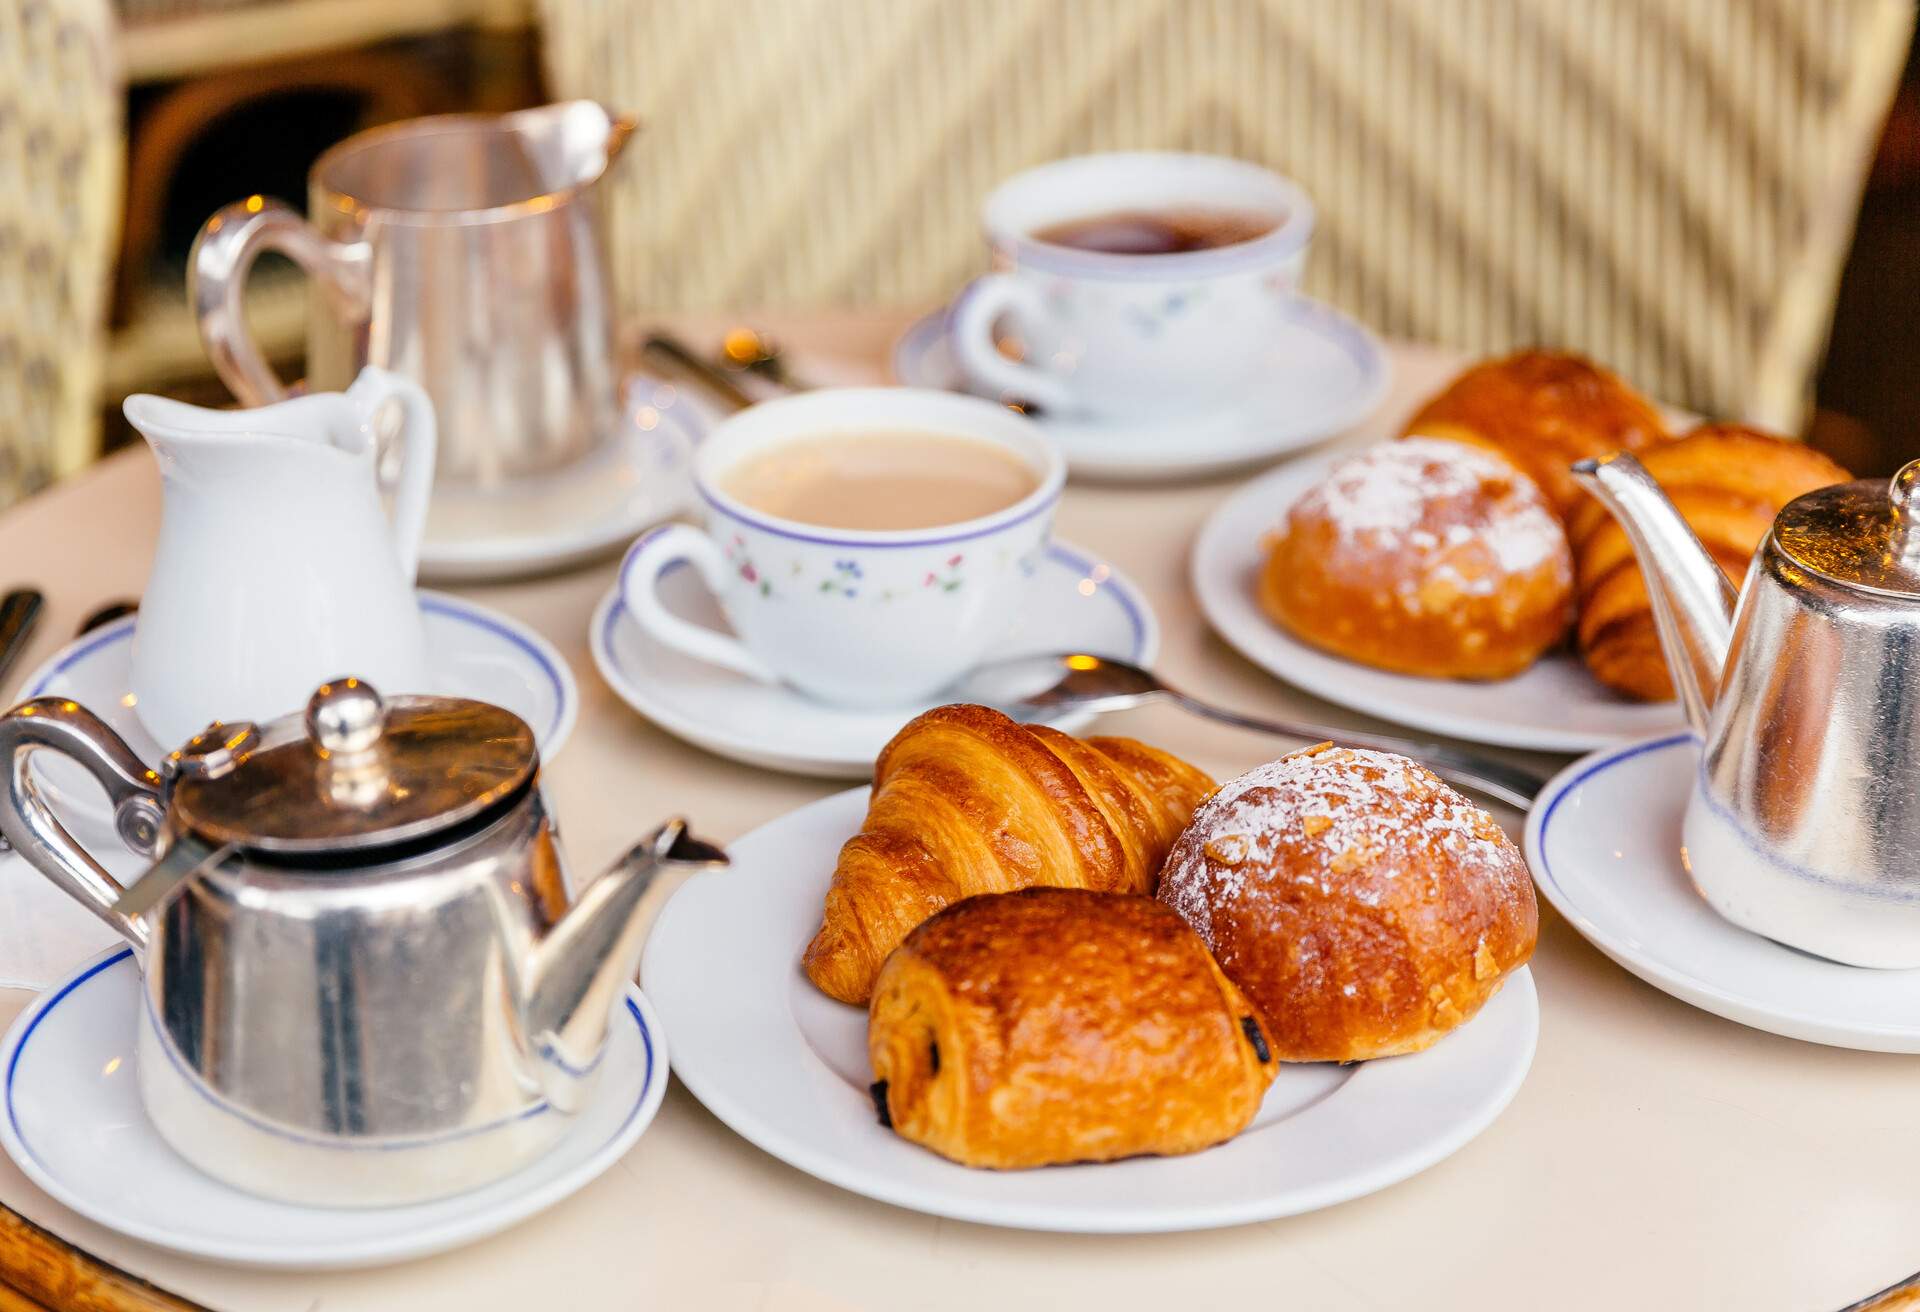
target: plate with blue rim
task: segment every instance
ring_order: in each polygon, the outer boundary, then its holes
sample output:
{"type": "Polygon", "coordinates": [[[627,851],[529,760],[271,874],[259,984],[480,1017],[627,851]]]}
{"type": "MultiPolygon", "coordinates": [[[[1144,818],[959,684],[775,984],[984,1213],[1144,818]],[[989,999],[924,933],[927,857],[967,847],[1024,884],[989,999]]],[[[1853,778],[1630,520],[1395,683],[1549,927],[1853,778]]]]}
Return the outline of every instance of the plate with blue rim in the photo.
{"type": "MultiPolygon", "coordinates": [[[[1031,414],[1064,453],[1073,477],[1108,482],[1146,482],[1202,478],[1261,465],[1330,439],[1360,424],[1382,404],[1391,381],[1391,362],[1382,344],[1365,326],[1330,305],[1297,296],[1284,306],[1272,327],[1271,357],[1258,385],[1235,397],[1205,398],[1206,404],[1185,404],[1172,413],[1123,421],[1067,418],[1036,411],[1031,414]]],[[[894,345],[891,373],[901,384],[964,392],[970,390],[948,347],[946,307],[916,321],[894,345]]]]}
{"type": "Polygon", "coordinates": [[[160,1247],[220,1263],[263,1268],[337,1269],[397,1262],[454,1248],[498,1232],[574,1194],[618,1161],[646,1129],[664,1098],[669,1067],[663,1029],[650,1002],[631,988],[614,1016],[596,1090],[572,1127],[538,1160],[494,1184],[444,1199],[399,1207],[314,1209],[257,1197],[203,1175],[167,1147],[147,1118],[137,1092],[135,1043],[142,985],[130,948],[118,947],[97,956],[41,995],[15,1022],[0,1047],[0,1146],[35,1184],[67,1207],[110,1230],[160,1247]]]}
{"type": "Polygon", "coordinates": [[[1724,920],[1692,885],[1681,826],[1699,764],[1699,740],[1680,732],[1590,754],[1562,771],[1542,791],[1528,818],[1523,845],[1538,889],[1572,927],[1629,972],[1692,1006],[1754,1028],[1809,1042],[1873,1051],[1920,1053],[1920,970],[1883,970],[1835,963],[1766,938],[1724,920]]]}
{"type": "MultiPolygon", "coordinates": [[[[767,685],[675,652],[643,632],[625,607],[617,580],[592,615],[589,639],[596,666],[617,695],[659,727],[705,750],[767,769],[826,777],[868,777],[879,751],[906,721],[938,701],[895,708],[851,709],[821,703],[783,685],[767,685]]],[[[1023,606],[1009,621],[1006,637],[987,659],[1026,654],[1082,651],[1150,666],[1159,652],[1159,627],[1147,599],[1128,577],[1093,552],[1056,540],[1049,543],[1031,578],[1023,606]]],[[[661,576],[659,593],[668,610],[708,627],[725,627],[717,606],[690,569],[677,568],[661,576]]],[[[1047,721],[1071,733],[1091,722],[1093,714],[1081,711],[1047,721]]]]}
{"type": "MultiPolygon", "coordinates": [[[[422,589],[418,595],[427,643],[432,693],[484,701],[512,711],[530,725],[543,760],[555,756],[571,734],[579,709],[578,689],[568,664],[550,642],[529,627],[493,609],[443,593],[422,589]]],[[[157,766],[166,752],[138,719],[129,670],[137,616],[128,616],[85,634],[55,654],[21,683],[16,700],[45,696],[68,698],[98,715],[149,766],[157,766]]],[[[102,791],[81,766],[44,752],[30,766],[58,813],[105,833],[112,833],[112,815],[102,791]]]]}

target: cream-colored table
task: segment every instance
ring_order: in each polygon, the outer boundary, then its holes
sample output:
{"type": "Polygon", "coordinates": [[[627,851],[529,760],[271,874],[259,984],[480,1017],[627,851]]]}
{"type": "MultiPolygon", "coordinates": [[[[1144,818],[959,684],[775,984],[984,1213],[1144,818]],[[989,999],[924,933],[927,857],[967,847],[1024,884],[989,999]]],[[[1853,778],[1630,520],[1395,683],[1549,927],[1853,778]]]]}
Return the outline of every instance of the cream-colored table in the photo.
{"type": "MultiPolygon", "coordinates": [[[[1436,1168],[1383,1193],[1309,1216],[1224,1231],[1132,1239],[1028,1234],[930,1218],[845,1194],[767,1157],[727,1130],[676,1084],[652,1129],[613,1171],[569,1201],[502,1236],[441,1257],[387,1269],[330,1275],[245,1273],[187,1260],[119,1238],[65,1211],[0,1161],[0,1201],[104,1260],[211,1308],[259,1310],[562,1308],[783,1309],[1178,1308],[1221,1307],[1487,1309],[1739,1308],[1744,1312],[1832,1312],[1920,1267],[1920,1060],[1824,1048],[1762,1034],[1692,1009],[1625,975],[1545,909],[1535,969],[1543,1013],[1537,1060],[1514,1104],[1482,1137],[1436,1168]]],[[[580,871],[594,871],[654,819],[681,810],[724,840],[843,785],[758,772],[689,748],[628,711],[596,676],[586,646],[586,619],[613,574],[612,562],[555,578],[473,591],[473,595],[536,625],[572,661],[584,700],[578,731],[546,774],[580,871]]],[[[1189,543],[1206,514],[1232,487],[1229,481],[1148,488],[1071,487],[1058,517],[1060,534],[1105,552],[1152,596],[1164,631],[1163,668],[1180,683],[1231,704],[1358,721],[1272,681],[1210,635],[1184,583],[1189,543]]],[[[0,584],[37,583],[50,601],[27,665],[41,661],[95,605],[140,590],[154,541],[158,502],[152,461],[136,450],[0,516],[0,584]]],[[[771,323],[818,376],[877,379],[902,318],[867,316],[771,323]]],[[[1226,776],[1278,753],[1274,743],[1153,708],[1110,718],[1108,728],[1145,737],[1226,776]]],[[[1370,430],[1385,431],[1450,369],[1438,352],[1400,348],[1394,394],[1370,430]]],[[[27,999],[0,993],[2,1023],[27,999]]],[[[34,877],[10,862],[5,877],[34,877]]]]}

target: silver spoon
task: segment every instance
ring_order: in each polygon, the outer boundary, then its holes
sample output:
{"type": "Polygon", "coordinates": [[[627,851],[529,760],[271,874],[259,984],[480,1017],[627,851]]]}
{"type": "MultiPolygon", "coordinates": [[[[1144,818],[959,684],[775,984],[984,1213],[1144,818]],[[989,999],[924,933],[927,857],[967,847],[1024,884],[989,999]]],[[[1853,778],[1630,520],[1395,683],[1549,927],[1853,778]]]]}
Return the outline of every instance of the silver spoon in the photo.
{"type": "Polygon", "coordinates": [[[1235,726],[1312,741],[1331,740],[1339,744],[1401,754],[1420,761],[1446,780],[1526,811],[1548,779],[1528,769],[1445,745],[1290,721],[1248,716],[1208,703],[1176,690],[1147,670],[1120,660],[1080,653],[1014,657],[980,666],[962,679],[953,692],[961,699],[1002,707],[1016,714],[1038,716],[1074,709],[1105,711],[1129,708],[1159,697],[1171,700],[1193,713],[1235,726]]]}

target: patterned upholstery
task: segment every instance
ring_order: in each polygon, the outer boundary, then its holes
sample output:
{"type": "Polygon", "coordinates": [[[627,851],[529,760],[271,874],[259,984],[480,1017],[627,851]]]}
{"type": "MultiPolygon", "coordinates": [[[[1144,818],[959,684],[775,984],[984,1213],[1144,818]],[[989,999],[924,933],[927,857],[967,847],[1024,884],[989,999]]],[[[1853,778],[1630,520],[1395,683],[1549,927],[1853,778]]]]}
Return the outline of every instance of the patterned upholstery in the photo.
{"type": "Polygon", "coordinates": [[[106,0],[0,0],[0,506],[80,467],[96,454],[108,281],[119,214],[122,151],[120,90],[113,54],[112,20],[106,0]]]}
{"type": "Polygon", "coordinates": [[[649,126],[616,185],[615,226],[621,293],[629,313],[710,307],[933,303],[984,264],[974,220],[978,200],[997,179],[1027,164],[1088,149],[1152,146],[1202,149],[1264,160],[1305,182],[1323,212],[1307,286],[1386,331],[1485,352],[1534,341],[1587,350],[1673,403],[1793,426],[1821,349],[1864,172],[1914,24],[1912,0],[972,0],[539,0],[552,81],[559,94],[596,96],[641,114],[649,126]]]}

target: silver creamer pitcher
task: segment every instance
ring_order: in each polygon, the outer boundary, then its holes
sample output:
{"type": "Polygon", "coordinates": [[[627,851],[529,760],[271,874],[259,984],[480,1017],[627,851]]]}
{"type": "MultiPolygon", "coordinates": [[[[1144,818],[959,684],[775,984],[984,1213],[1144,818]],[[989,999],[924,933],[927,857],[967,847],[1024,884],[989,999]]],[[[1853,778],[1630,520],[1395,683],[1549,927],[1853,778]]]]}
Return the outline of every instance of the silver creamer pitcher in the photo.
{"type": "Polygon", "coordinates": [[[1661,643],[1691,724],[1703,740],[1702,758],[1684,821],[1685,858],[1697,889],[1724,918],[1772,939],[1843,963],[1888,968],[1920,967],[1920,460],[1907,465],[1891,482],[1862,480],[1809,492],[1785,506],[1753,560],[1738,596],[1661,488],[1633,457],[1624,454],[1574,465],[1575,477],[1622,522],[1644,574],[1661,643]]]}
{"type": "Polygon", "coordinates": [[[613,311],[598,210],[599,182],[632,133],[635,122],[591,101],[573,101],[502,115],[453,115],[413,120],[361,133],[326,151],[311,168],[308,221],[280,202],[254,197],[221,209],[204,224],[189,258],[189,290],[203,347],[224,382],[244,406],[264,406],[287,395],[247,331],[243,310],[245,279],[259,252],[271,249],[290,256],[314,278],[308,340],[308,387],[341,390],[369,363],[409,376],[426,388],[440,421],[436,487],[494,489],[516,478],[555,470],[580,458],[613,433],[617,403],[613,311]]]}

